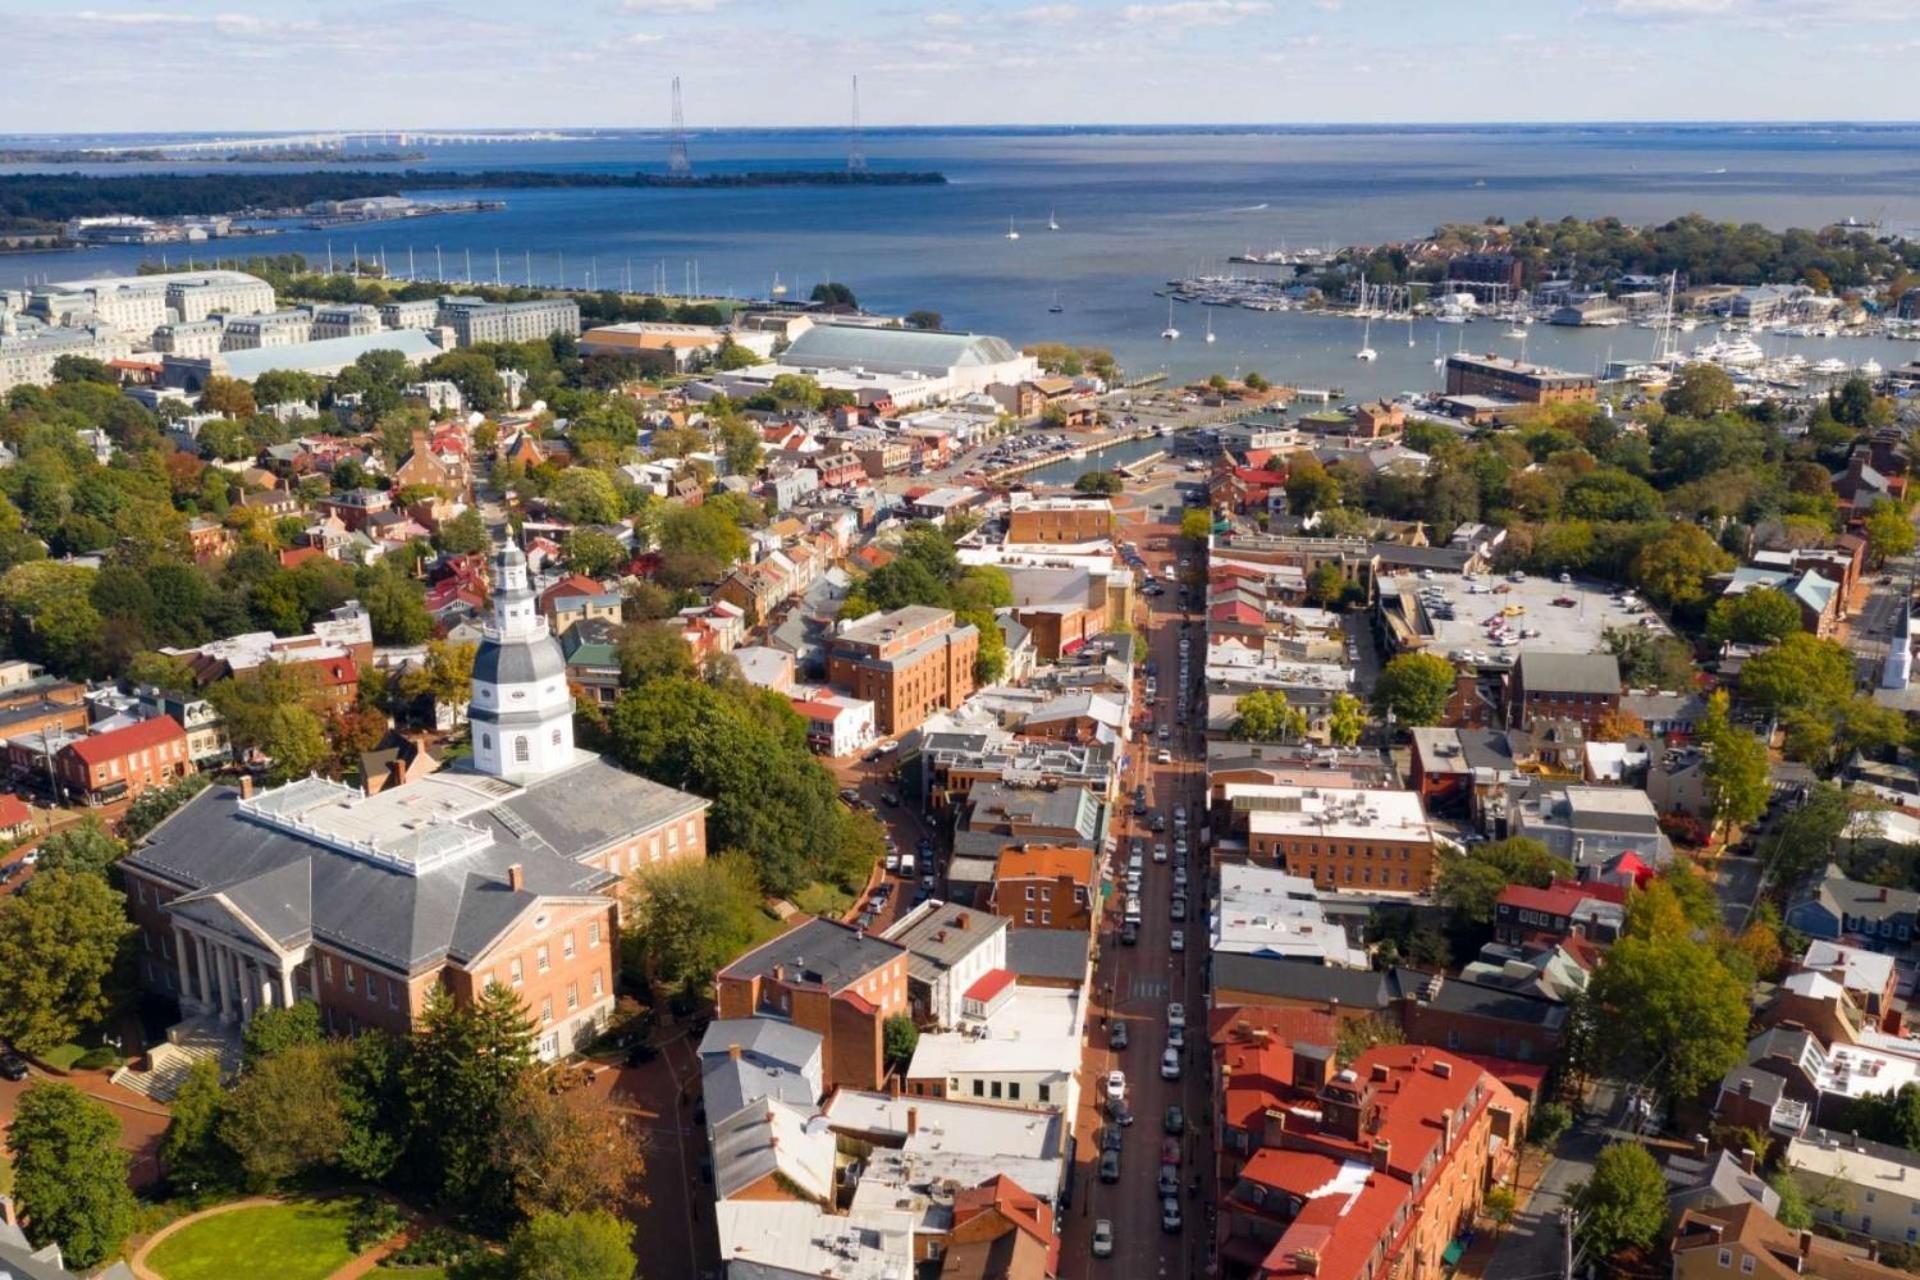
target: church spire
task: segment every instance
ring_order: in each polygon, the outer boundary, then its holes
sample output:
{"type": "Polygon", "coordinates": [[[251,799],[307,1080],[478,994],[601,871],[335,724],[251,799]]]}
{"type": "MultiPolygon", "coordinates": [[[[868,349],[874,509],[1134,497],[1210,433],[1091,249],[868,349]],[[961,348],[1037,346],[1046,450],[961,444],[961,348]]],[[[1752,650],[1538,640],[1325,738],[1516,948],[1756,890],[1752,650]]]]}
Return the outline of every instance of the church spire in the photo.
{"type": "Polygon", "coordinates": [[[495,553],[492,615],[475,656],[469,712],[473,742],[473,768],[515,782],[527,782],[570,765],[575,757],[572,720],[573,702],[566,678],[564,655],[538,607],[524,551],[510,539],[495,553]]]}

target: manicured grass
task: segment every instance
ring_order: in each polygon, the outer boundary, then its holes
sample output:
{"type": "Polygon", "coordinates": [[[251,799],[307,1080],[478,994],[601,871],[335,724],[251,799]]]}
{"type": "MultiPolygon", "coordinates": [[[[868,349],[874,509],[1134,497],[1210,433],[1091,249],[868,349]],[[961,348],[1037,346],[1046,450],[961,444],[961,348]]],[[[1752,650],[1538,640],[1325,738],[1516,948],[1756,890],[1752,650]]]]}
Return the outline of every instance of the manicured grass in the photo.
{"type": "Polygon", "coordinates": [[[237,1276],[255,1275],[280,1280],[322,1280],[354,1257],[345,1239],[354,1208],[352,1199],[321,1202],[305,1201],[240,1210],[201,1220],[165,1239],[148,1257],[149,1268],[167,1280],[229,1280],[237,1276]]]}
{"type": "Polygon", "coordinates": [[[382,1265],[375,1269],[374,1275],[382,1277],[390,1277],[394,1280],[447,1280],[448,1272],[444,1267],[430,1266],[413,1268],[382,1265]]]}
{"type": "Polygon", "coordinates": [[[801,911],[817,916],[837,918],[852,904],[853,896],[832,883],[816,881],[809,884],[796,894],[793,901],[801,911]]]}
{"type": "Polygon", "coordinates": [[[40,1060],[49,1068],[64,1072],[72,1070],[76,1062],[87,1053],[87,1049],[75,1043],[69,1042],[56,1046],[40,1056],[40,1060]]]}

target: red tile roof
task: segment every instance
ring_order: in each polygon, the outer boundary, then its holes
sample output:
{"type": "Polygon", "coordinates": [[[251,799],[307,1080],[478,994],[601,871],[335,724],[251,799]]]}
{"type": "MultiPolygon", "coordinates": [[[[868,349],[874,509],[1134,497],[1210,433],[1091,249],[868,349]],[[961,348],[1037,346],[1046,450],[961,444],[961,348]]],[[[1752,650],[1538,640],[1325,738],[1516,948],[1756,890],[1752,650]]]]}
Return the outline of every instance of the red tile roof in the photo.
{"type": "Polygon", "coordinates": [[[1337,1021],[1330,1013],[1314,1009],[1227,1005],[1209,1010],[1209,1039],[1215,1046],[1254,1038],[1256,1032],[1265,1032],[1271,1041],[1286,1045],[1301,1043],[1328,1045],[1337,1044],[1337,1021]]]}
{"type": "Polygon", "coordinates": [[[184,729],[169,716],[164,715],[77,740],[66,748],[90,768],[113,760],[125,758],[129,754],[177,740],[184,740],[184,729]]]}
{"type": "Polygon", "coordinates": [[[31,812],[24,802],[11,793],[0,793],[0,829],[11,830],[30,823],[32,819],[31,812]]]}
{"type": "Polygon", "coordinates": [[[1258,625],[1265,619],[1261,611],[1244,602],[1230,601],[1212,606],[1207,613],[1211,621],[1228,622],[1235,622],[1247,625],[1258,625]]]}

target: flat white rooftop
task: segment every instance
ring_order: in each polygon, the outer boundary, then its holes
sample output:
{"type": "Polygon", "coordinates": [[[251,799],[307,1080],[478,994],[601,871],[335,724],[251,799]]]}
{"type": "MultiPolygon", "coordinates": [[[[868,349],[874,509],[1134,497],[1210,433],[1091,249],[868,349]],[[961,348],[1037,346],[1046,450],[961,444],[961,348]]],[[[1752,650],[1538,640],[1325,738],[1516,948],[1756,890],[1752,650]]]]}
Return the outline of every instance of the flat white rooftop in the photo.
{"type": "Polygon", "coordinates": [[[723,1262],[753,1264],[802,1276],[831,1277],[835,1280],[911,1280],[914,1274],[912,1213],[870,1213],[831,1216],[814,1203],[796,1202],[720,1200],[715,1206],[723,1262]]]}
{"type": "Polygon", "coordinates": [[[1083,1009],[1079,991],[1065,988],[1018,987],[985,1024],[974,1023],[969,1030],[921,1034],[907,1075],[912,1078],[1049,1073],[1071,1075],[1078,1067],[1082,1054],[1083,1009]]]}
{"type": "Polygon", "coordinates": [[[1228,805],[1247,811],[1250,833],[1277,836],[1299,835],[1426,843],[1433,837],[1419,796],[1415,792],[1265,784],[1233,784],[1224,788],[1228,805]]]}

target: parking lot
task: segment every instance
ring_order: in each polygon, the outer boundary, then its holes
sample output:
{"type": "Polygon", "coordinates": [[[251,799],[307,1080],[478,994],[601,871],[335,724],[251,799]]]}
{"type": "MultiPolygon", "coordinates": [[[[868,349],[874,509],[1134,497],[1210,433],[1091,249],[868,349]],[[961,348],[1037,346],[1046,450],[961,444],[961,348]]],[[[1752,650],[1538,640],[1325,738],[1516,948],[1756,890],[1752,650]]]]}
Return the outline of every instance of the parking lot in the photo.
{"type": "Polygon", "coordinates": [[[1553,651],[1595,652],[1604,650],[1606,631],[1639,629],[1665,635],[1667,626],[1638,597],[1607,584],[1524,575],[1472,575],[1382,576],[1377,585],[1382,599],[1406,590],[1420,597],[1423,617],[1433,633],[1427,650],[1458,660],[1493,664],[1509,660],[1522,646],[1553,651]]]}

